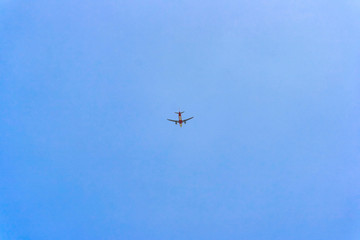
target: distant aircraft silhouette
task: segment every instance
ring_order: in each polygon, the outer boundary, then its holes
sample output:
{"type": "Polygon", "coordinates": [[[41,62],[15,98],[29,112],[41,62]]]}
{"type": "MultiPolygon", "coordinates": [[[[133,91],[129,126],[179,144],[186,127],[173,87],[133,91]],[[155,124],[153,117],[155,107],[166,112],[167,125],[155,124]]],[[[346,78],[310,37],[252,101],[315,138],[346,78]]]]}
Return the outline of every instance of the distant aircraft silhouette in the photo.
{"type": "Polygon", "coordinates": [[[182,123],[186,124],[187,121],[193,118],[193,117],[183,120],[182,121],[182,116],[181,114],[185,112],[182,112],[178,111],[180,112],[174,112],[179,115],[178,116],[179,120],[176,120],[166,119],[173,122],[175,122],[175,124],[179,123],[180,125],[180,127],[182,127],[182,123]]]}

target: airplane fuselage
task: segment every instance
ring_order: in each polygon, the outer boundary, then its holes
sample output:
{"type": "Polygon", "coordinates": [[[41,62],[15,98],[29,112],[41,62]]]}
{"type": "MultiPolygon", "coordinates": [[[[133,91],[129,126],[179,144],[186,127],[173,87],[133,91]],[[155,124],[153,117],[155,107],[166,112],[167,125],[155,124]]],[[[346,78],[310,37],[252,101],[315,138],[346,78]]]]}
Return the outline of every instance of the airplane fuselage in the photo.
{"type": "Polygon", "coordinates": [[[178,112],[179,121],[180,127],[182,127],[182,123],[183,123],[182,119],[181,112],[178,112]]]}

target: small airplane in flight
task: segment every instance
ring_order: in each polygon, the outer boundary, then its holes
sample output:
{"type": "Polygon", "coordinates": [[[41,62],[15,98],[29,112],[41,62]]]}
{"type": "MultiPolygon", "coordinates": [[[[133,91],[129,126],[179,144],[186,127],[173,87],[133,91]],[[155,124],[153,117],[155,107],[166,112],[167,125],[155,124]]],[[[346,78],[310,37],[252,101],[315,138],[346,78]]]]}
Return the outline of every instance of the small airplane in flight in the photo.
{"type": "Polygon", "coordinates": [[[179,115],[178,116],[179,120],[176,120],[166,119],[173,122],[175,122],[175,124],[179,123],[180,125],[180,127],[182,127],[182,123],[186,124],[187,121],[193,118],[193,117],[183,120],[182,121],[182,116],[181,114],[185,112],[182,112],[178,111],[180,112],[176,112],[174,113],[179,115]]]}

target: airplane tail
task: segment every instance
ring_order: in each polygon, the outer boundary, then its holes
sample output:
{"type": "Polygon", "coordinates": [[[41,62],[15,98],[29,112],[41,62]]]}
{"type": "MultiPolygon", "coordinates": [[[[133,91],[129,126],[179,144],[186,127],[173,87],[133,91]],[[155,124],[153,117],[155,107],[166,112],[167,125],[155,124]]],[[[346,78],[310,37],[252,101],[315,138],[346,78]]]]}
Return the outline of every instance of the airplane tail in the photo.
{"type": "Polygon", "coordinates": [[[184,111],[182,112],[175,112],[175,114],[177,114],[182,113],[180,114],[184,113],[184,111]]]}

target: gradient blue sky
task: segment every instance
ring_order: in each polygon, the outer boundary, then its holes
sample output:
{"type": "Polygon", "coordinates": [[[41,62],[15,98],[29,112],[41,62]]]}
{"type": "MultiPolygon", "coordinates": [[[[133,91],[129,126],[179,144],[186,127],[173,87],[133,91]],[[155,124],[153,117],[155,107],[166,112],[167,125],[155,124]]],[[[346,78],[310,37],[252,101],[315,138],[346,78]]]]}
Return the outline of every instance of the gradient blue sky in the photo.
{"type": "Polygon", "coordinates": [[[6,240],[122,239],[173,240],[193,239],[300,240],[360,240],[360,157],[359,153],[360,81],[360,1],[268,0],[208,1],[181,0],[117,1],[40,0],[36,1],[0,0],[0,238],[6,240]],[[185,117],[195,116],[183,129],[167,121],[180,108],[185,111],[185,117]]]}

